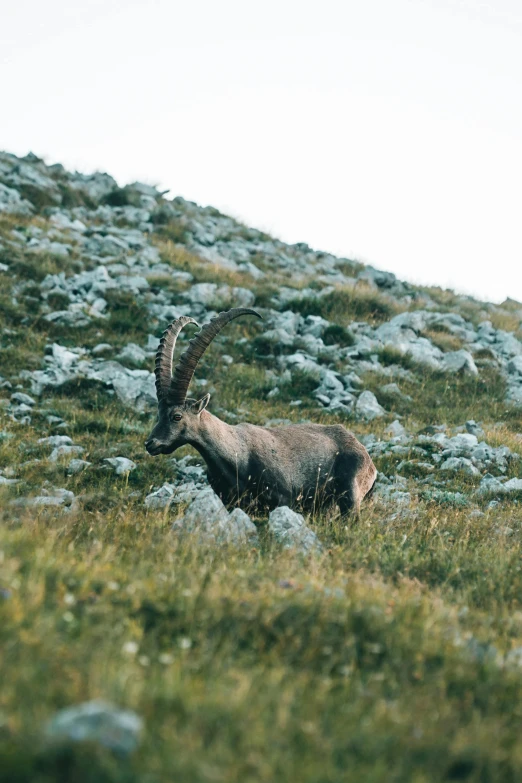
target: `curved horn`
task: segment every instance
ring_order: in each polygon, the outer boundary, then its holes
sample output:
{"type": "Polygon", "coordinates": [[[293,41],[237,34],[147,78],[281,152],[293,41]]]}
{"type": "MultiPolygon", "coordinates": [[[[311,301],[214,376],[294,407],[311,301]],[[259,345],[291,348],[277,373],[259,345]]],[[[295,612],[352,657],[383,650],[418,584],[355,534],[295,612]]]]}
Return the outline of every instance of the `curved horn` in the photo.
{"type": "Polygon", "coordinates": [[[154,371],[156,378],[155,382],[158,401],[159,402],[167,397],[169,392],[172,376],[172,367],[174,350],[177,338],[184,326],[190,323],[200,326],[195,320],[187,316],[182,316],[172,322],[162,335],[156,354],[154,371]]]}
{"type": "Polygon", "coordinates": [[[221,312],[202,327],[195,337],[190,340],[187,350],[181,356],[173,372],[169,397],[169,403],[180,405],[184,404],[189,386],[198,362],[212,341],[228,322],[242,315],[253,315],[261,319],[263,317],[254,310],[249,308],[234,308],[228,311],[221,312]]]}

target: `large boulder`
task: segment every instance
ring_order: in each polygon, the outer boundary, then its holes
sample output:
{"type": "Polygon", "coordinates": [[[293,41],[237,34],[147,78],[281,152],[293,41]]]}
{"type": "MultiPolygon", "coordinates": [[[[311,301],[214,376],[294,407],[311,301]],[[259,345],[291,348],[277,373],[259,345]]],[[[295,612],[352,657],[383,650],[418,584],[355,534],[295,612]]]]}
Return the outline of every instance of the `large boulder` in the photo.
{"type": "Polygon", "coordinates": [[[207,546],[222,545],[228,545],[236,547],[245,546],[257,546],[259,541],[256,527],[245,512],[237,508],[229,514],[221,500],[210,487],[200,491],[188,507],[184,515],[173,523],[172,530],[181,537],[192,536],[200,543],[207,546]]]}
{"type": "Polygon", "coordinates": [[[305,524],[304,517],[287,506],[281,506],[270,512],[268,523],[269,530],[277,543],[283,546],[284,549],[290,549],[295,550],[304,554],[308,554],[314,551],[322,551],[322,545],[314,532],[305,524]]]}

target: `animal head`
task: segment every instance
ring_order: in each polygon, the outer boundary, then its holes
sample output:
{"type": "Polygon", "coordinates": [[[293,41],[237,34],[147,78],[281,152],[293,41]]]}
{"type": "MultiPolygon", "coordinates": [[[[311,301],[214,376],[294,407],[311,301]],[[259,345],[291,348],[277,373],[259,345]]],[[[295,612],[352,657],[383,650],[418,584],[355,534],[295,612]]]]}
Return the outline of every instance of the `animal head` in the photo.
{"type": "Polygon", "coordinates": [[[212,341],[228,322],[242,315],[253,315],[262,318],[257,312],[249,308],[234,308],[216,316],[208,323],[190,340],[187,350],[182,354],[176,367],[172,370],[173,356],[177,338],[183,327],[189,324],[199,325],[195,320],[187,316],[182,316],[171,323],[162,336],[156,355],[155,367],[156,389],[158,400],[158,420],[144,446],[151,455],[168,454],[187,443],[196,442],[201,421],[201,415],[207,406],[210,399],[209,393],[199,400],[187,398],[187,392],[197,364],[212,341]]]}

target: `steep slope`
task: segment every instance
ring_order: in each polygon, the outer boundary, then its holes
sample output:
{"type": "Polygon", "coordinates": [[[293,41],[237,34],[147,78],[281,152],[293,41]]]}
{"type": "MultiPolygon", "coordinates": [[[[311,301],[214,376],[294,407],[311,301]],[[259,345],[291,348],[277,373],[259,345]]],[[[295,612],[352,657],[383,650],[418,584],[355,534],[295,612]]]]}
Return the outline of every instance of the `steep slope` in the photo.
{"type": "Polygon", "coordinates": [[[146,717],[147,736],[136,767],[124,772],[100,751],[98,779],[163,779],[177,773],[193,780],[238,779],[340,780],[347,773],[374,780],[505,779],[516,779],[522,765],[515,750],[522,680],[518,667],[522,647],[520,549],[522,482],[522,305],[509,300],[500,307],[438,289],[415,288],[390,274],[298,244],[288,245],[217,212],[136,182],[121,189],[108,174],[81,175],[37,159],[0,153],[0,401],[3,417],[0,439],[2,640],[8,653],[0,664],[12,685],[0,705],[0,741],[17,742],[12,779],[30,779],[40,761],[55,775],[63,762],[29,750],[38,728],[57,707],[100,696],[124,703],[146,717]],[[380,473],[375,500],[351,529],[317,511],[310,520],[324,547],[304,563],[298,552],[281,552],[261,526],[261,549],[210,551],[176,540],[169,527],[206,484],[201,461],[190,449],[153,461],[142,448],[156,408],[152,361],[160,334],[172,318],[187,313],[203,323],[219,310],[238,305],[254,306],[264,315],[262,325],[236,322],[213,343],[195,374],[194,393],[211,391],[211,410],[230,422],[341,422],[355,431],[370,451],[380,473]],[[488,737],[497,732],[505,750],[501,757],[488,737]]]}

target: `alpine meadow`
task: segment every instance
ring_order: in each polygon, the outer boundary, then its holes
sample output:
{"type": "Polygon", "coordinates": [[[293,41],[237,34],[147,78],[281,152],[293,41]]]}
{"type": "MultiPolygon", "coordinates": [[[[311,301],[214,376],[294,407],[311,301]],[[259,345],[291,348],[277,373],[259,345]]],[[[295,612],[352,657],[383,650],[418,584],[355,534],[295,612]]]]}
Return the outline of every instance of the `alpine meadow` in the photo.
{"type": "MultiPolygon", "coordinates": [[[[5,783],[246,783],[363,781],[367,783],[516,783],[522,776],[522,304],[511,299],[498,306],[438,288],[422,288],[355,261],[314,250],[303,243],[288,245],[220,213],[138,182],[120,187],[110,175],[70,172],[30,154],[23,158],[0,152],[0,782],[5,783]],[[255,309],[263,318],[237,318],[210,340],[190,381],[189,397],[225,423],[314,432],[310,425],[342,425],[358,439],[378,471],[375,486],[356,514],[344,514],[317,490],[311,506],[250,510],[223,504],[208,483],[204,458],[190,444],[152,457],[144,446],[158,419],[154,364],[160,338],[171,322],[183,316],[202,325],[229,308],[255,309]]],[[[194,326],[178,331],[175,363],[196,333],[194,326]]],[[[309,441],[305,458],[313,460],[314,440],[309,441]]]]}

